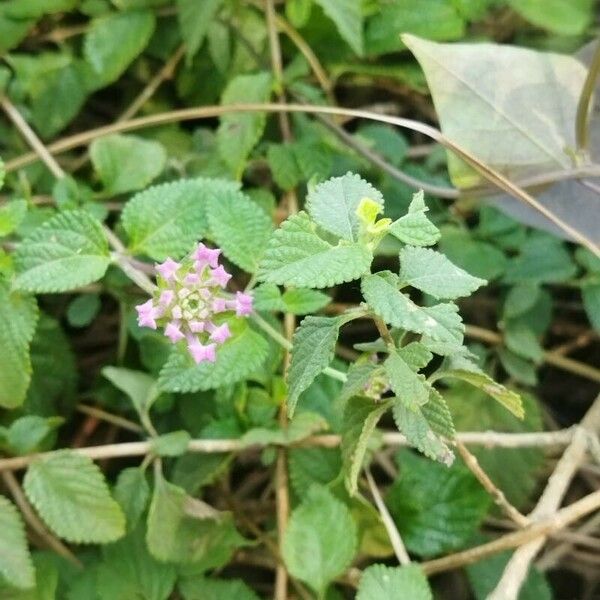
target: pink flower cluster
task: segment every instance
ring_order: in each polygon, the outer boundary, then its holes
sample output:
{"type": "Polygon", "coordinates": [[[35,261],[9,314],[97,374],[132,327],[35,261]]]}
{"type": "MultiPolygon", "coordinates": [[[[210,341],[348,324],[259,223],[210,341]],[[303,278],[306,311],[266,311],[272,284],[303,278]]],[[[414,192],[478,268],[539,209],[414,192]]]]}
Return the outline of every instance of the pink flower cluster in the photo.
{"type": "Polygon", "coordinates": [[[189,351],[194,361],[198,364],[204,361],[212,362],[216,360],[216,348],[232,336],[227,322],[223,322],[224,313],[233,312],[238,316],[248,316],[252,311],[252,296],[238,291],[234,297],[224,291],[231,276],[219,262],[220,250],[208,248],[201,242],[190,256],[180,263],[169,258],[161,264],[156,265],[158,289],[153,298],[136,307],[139,325],[153,329],[164,326],[164,333],[173,344],[185,339],[189,351]]]}

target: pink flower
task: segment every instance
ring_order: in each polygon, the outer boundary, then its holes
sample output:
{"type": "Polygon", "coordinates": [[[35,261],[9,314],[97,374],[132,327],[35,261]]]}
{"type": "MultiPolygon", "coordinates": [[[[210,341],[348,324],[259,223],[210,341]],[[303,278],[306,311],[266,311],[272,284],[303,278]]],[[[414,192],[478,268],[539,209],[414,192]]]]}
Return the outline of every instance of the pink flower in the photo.
{"type": "Polygon", "coordinates": [[[164,262],[155,266],[156,271],[160,274],[163,279],[168,282],[174,279],[177,271],[181,265],[169,257],[164,262]]]}
{"type": "Polygon", "coordinates": [[[186,339],[189,353],[196,364],[203,362],[215,362],[217,357],[217,348],[233,336],[227,320],[235,313],[238,317],[249,315],[252,311],[252,296],[238,291],[234,297],[225,290],[231,276],[219,262],[220,250],[208,248],[203,244],[199,244],[192,254],[180,262],[168,258],[163,263],[156,265],[158,289],[153,298],[136,307],[139,325],[156,329],[160,326],[164,328],[164,334],[174,345],[186,339]],[[214,318],[218,315],[217,323],[214,318]]]}

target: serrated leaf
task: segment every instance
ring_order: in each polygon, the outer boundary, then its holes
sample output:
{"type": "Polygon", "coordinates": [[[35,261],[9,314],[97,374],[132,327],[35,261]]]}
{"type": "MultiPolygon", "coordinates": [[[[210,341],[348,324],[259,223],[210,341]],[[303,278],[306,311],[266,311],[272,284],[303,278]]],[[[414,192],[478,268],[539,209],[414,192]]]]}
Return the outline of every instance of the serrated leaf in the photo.
{"type": "Polygon", "coordinates": [[[168,482],[160,475],[156,480],[148,517],[146,540],[151,554],[158,560],[166,562],[192,563],[211,559],[210,554],[216,552],[230,555],[236,547],[240,546],[244,541],[235,528],[230,514],[220,513],[208,505],[187,495],[183,489],[168,482]]]}
{"type": "Polygon", "coordinates": [[[392,349],[384,363],[386,373],[389,378],[391,388],[396,396],[406,407],[410,407],[415,409],[428,401],[430,392],[430,387],[427,383],[424,376],[416,373],[396,350],[392,349]]]}
{"type": "Polygon", "coordinates": [[[23,455],[46,450],[49,450],[56,439],[55,431],[65,420],[61,417],[50,417],[46,418],[35,415],[25,415],[14,420],[7,429],[5,437],[5,442],[10,454],[23,455]]]}
{"type": "Polygon", "coordinates": [[[39,293],[62,292],[94,282],[103,276],[110,262],[107,242],[100,223],[84,210],[61,212],[45,222],[34,230],[18,247],[14,255],[15,265],[18,273],[15,282],[16,287],[23,290],[39,293]]]}
{"type": "Polygon", "coordinates": [[[175,259],[179,259],[191,251],[193,244],[206,235],[208,227],[206,209],[210,197],[230,189],[236,190],[238,185],[221,180],[199,178],[179,181],[153,186],[137,194],[126,204],[121,217],[123,226],[129,238],[129,246],[132,253],[143,253],[158,261],[163,261],[169,256],[175,259]]]}
{"type": "Polygon", "coordinates": [[[301,500],[308,493],[313,484],[328,485],[339,476],[342,465],[342,460],[339,448],[299,447],[293,447],[288,450],[289,473],[292,486],[295,493],[301,500]]]}
{"type": "Polygon", "coordinates": [[[194,364],[186,348],[175,347],[161,371],[159,379],[159,388],[164,391],[179,392],[189,392],[212,389],[225,385],[229,385],[245,379],[258,369],[268,356],[268,344],[264,337],[250,328],[244,321],[239,321],[234,324],[230,322],[230,327],[235,334],[218,349],[216,363],[202,363],[198,365],[194,364]]]}
{"type": "Polygon", "coordinates": [[[104,187],[104,193],[108,195],[115,195],[138,190],[145,187],[162,172],[166,164],[167,155],[163,146],[158,142],[131,135],[112,134],[94,140],[90,146],[90,157],[93,165],[104,187]]]}
{"type": "Polygon", "coordinates": [[[152,11],[134,11],[108,13],[93,20],[91,28],[87,33],[84,40],[84,56],[94,72],[96,80],[92,81],[95,87],[102,87],[117,80],[130,64],[145,48],[155,28],[155,18],[152,11]]]}
{"type": "Polygon", "coordinates": [[[252,201],[244,194],[238,191],[225,191],[214,196],[209,202],[207,209],[208,220],[210,225],[210,236],[220,247],[227,258],[239,267],[250,273],[255,272],[263,255],[273,229],[271,219],[259,205],[252,201]]]}
{"type": "Polygon", "coordinates": [[[270,144],[267,153],[267,157],[273,178],[278,186],[283,190],[287,191],[297,186],[302,176],[302,173],[299,168],[293,148],[292,144],[270,144]]]}
{"type": "MultiPolygon", "coordinates": [[[[261,138],[266,122],[266,117],[264,113],[231,113],[222,116],[217,133],[217,145],[221,158],[231,169],[236,177],[240,177],[245,165],[246,160],[250,152],[261,138]]],[[[271,93],[272,83],[271,73],[262,72],[250,75],[238,75],[230,80],[221,98],[221,105],[241,103],[259,103],[268,101],[271,93]]]]}
{"type": "Polygon", "coordinates": [[[307,211],[317,224],[325,230],[346,240],[352,242],[358,241],[360,226],[360,221],[356,211],[361,201],[365,198],[371,199],[383,207],[384,201],[382,194],[358,175],[348,172],[345,176],[332,178],[318,185],[307,194],[307,211]]]}
{"type": "Polygon", "coordinates": [[[26,539],[25,529],[18,510],[6,497],[0,496],[0,550],[0,573],[10,585],[23,589],[35,587],[35,575],[26,539]]]}
{"type": "Polygon", "coordinates": [[[425,205],[423,190],[414,195],[409,207],[407,214],[393,222],[389,227],[389,232],[404,243],[414,246],[429,246],[435,244],[440,238],[440,230],[425,216],[429,208],[425,205]]]}
{"type": "Polygon", "coordinates": [[[288,445],[293,444],[309,436],[328,429],[328,424],[324,417],[318,414],[306,411],[298,414],[288,422],[286,428],[270,429],[263,427],[252,428],[244,434],[241,439],[242,443],[249,446],[257,444],[267,444],[288,445]]]}
{"type": "Polygon", "coordinates": [[[391,487],[386,498],[389,509],[408,550],[421,556],[428,557],[462,548],[471,538],[484,518],[492,502],[491,498],[468,469],[457,461],[450,467],[431,461],[405,450],[398,453],[398,459],[401,469],[401,474],[391,487]]]}
{"type": "Polygon", "coordinates": [[[115,499],[119,504],[126,518],[128,531],[135,529],[142,515],[146,510],[150,496],[150,490],[145,473],[141,468],[133,467],[121,469],[114,490],[114,495],[115,499]]]}
{"type": "Polygon", "coordinates": [[[400,276],[402,283],[410,285],[438,299],[453,299],[469,295],[487,282],[482,279],[473,276],[456,266],[442,254],[431,249],[409,246],[400,250],[400,276]]]}
{"type": "Polygon", "coordinates": [[[152,439],[151,444],[151,452],[157,456],[166,457],[175,457],[180,456],[186,452],[191,438],[190,434],[187,431],[181,430],[167,433],[152,439]]]}
{"type": "Polygon", "coordinates": [[[345,410],[341,433],[342,437],[341,446],[345,484],[350,495],[356,494],[359,475],[362,467],[370,438],[382,416],[393,406],[394,402],[390,400],[376,404],[372,399],[356,395],[348,400],[345,410]]]}
{"type": "Polygon", "coordinates": [[[524,418],[524,411],[521,397],[515,392],[494,381],[490,376],[483,372],[463,369],[451,369],[453,370],[444,371],[439,374],[442,377],[447,377],[459,379],[471,384],[495,399],[519,419],[524,418]]]}
{"type": "Polygon", "coordinates": [[[114,541],[122,536],[125,530],[125,519],[120,507],[112,498],[100,469],[89,458],[67,450],[62,450],[45,457],[38,458],[31,463],[24,478],[24,489],[29,499],[49,528],[62,538],[75,543],[106,543],[114,541]]]}
{"type": "Polygon", "coordinates": [[[303,315],[319,311],[331,302],[331,296],[317,290],[302,288],[293,288],[285,291],[282,296],[283,311],[298,315],[303,315]]]}
{"type": "Polygon", "coordinates": [[[314,0],[320,6],[328,17],[334,22],[340,35],[354,51],[357,55],[361,56],[364,51],[363,28],[362,5],[361,0],[314,0]]]}
{"type": "Polygon", "coordinates": [[[360,244],[340,242],[335,246],[318,235],[316,227],[305,212],[301,212],[287,219],[272,235],[263,258],[259,272],[259,277],[262,281],[284,285],[303,287],[323,288],[357,279],[368,270],[372,261],[372,253],[367,247],[360,244]]]}
{"type": "Polygon", "coordinates": [[[411,342],[395,350],[402,359],[413,371],[417,372],[426,366],[432,359],[433,355],[425,345],[419,342],[411,342]]]}
{"type": "Polygon", "coordinates": [[[456,433],[452,415],[448,406],[444,398],[435,388],[430,388],[430,398],[428,402],[420,407],[423,415],[434,433],[449,440],[453,439],[456,433]]]}
{"type": "Polygon", "coordinates": [[[293,346],[290,365],[287,376],[288,386],[288,413],[293,416],[300,394],[308,388],[315,379],[333,360],[335,348],[341,322],[339,318],[308,316],[302,322],[295,332],[292,340],[293,346]]]}
{"type": "Polygon", "coordinates": [[[31,377],[31,363],[29,347],[34,334],[38,317],[38,310],[36,301],[34,297],[16,292],[11,292],[7,284],[0,280],[0,406],[7,408],[14,408],[22,404],[25,398],[31,377]]]}
{"type": "Polygon", "coordinates": [[[369,567],[363,571],[355,600],[433,600],[433,596],[426,577],[418,565],[411,565],[399,567],[390,567],[383,565],[377,564],[369,567]]]}
{"type": "Polygon", "coordinates": [[[188,62],[191,62],[191,60],[200,48],[209,29],[215,24],[215,17],[222,4],[222,0],[204,0],[200,2],[193,0],[177,0],[177,12],[181,36],[185,43],[188,62]]]}
{"type": "Polygon", "coordinates": [[[464,326],[458,312],[456,305],[449,303],[440,304],[427,307],[419,307],[409,297],[398,290],[400,279],[393,273],[385,271],[375,274],[370,274],[363,277],[361,287],[363,295],[373,310],[388,323],[399,328],[428,336],[431,340],[456,348],[462,345],[464,333],[464,326]]]}
{"type": "Polygon", "coordinates": [[[351,364],[347,374],[347,378],[340,393],[339,398],[340,402],[345,402],[354,396],[364,395],[368,386],[375,374],[382,374],[383,370],[381,366],[373,362],[357,362],[351,364]]]}
{"type": "MultiPolygon", "coordinates": [[[[27,210],[27,202],[24,200],[12,200],[0,206],[0,237],[8,235],[14,231],[25,217],[27,210]]],[[[2,174],[2,165],[0,165],[0,178],[2,174]]],[[[0,181],[0,189],[1,187],[1,179],[0,181]]]]}
{"type": "Polygon", "coordinates": [[[283,538],[282,551],[283,558],[291,575],[308,584],[322,598],[327,586],[336,577],[342,574],[351,563],[357,548],[357,527],[347,507],[337,499],[325,487],[313,486],[300,506],[293,511],[283,538]]]}
{"type": "Polygon", "coordinates": [[[423,407],[416,405],[409,405],[397,399],[392,410],[395,422],[400,432],[404,434],[410,444],[422,452],[425,456],[450,466],[454,459],[454,455],[446,443],[435,433],[425,417],[423,407]]]}

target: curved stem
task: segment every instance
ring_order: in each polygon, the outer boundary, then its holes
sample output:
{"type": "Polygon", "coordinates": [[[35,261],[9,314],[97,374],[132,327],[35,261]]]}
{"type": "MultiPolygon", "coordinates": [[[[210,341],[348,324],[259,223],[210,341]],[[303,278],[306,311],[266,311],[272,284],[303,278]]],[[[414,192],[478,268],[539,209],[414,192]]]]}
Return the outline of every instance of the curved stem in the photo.
{"type": "Polygon", "coordinates": [[[596,47],[593,56],[578,102],[576,118],[576,138],[577,150],[583,153],[587,152],[589,140],[589,130],[590,106],[597,78],[600,73],[600,39],[596,42],[596,47]]]}

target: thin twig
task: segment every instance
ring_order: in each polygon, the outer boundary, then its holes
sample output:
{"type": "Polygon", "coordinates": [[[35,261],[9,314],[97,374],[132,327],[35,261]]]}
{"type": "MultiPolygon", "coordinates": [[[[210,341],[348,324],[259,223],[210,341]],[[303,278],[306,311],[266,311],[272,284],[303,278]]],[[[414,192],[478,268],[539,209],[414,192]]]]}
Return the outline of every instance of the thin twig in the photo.
{"type": "Polygon", "coordinates": [[[365,472],[371,493],[384,525],[398,561],[402,565],[408,565],[411,561],[405,546],[394,522],[386,506],[368,467],[366,467],[365,472]]]}
{"type": "Polygon", "coordinates": [[[505,513],[514,522],[521,527],[527,527],[530,523],[529,519],[525,516],[508,501],[503,491],[499,489],[481,467],[475,455],[470,452],[462,442],[457,440],[455,444],[466,465],[476,477],[487,492],[491,495],[495,502],[505,513]]]}
{"type": "MultiPolygon", "coordinates": [[[[462,432],[457,434],[456,438],[465,444],[482,446],[488,448],[517,448],[559,446],[566,446],[573,437],[573,429],[568,429],[550,432],[529,433],[473,432],[462,432]]],[[[152,446],[149,441],[137,441],[72,449],[71,452],[98,460],[108,458],[143,456],[151,452],[152,446]]],[[[249,444],[240,439],[194,439],[189,442],[187,451],[191,453],[216,453],[248,451],[266,447],[270,445],[257,443],[249,444]]],[[[51,457],[54,452],[45,452],[36,454],[0,459],[0,471],[25,469],[35,459],[51,457]]],[[[314,447],[335,448],[341,444],[341,436],[333,434],[311,436],[292,445],[296,447],[314,447]]],[[[388,446],[401,447],[409,445],[405,437],[398,432],[387,431],[381,434],[382,443],[388,446]]]]}
{"type": "Polygon", "coordinates": [[[600,38],[596,43],[596,47],[593,56],[579,99],[577,108],[575,128],[577,150],[584,153],[587,151],[589,140],[589,130],[590,106],[594,91],[595,86],[600,70],[600,38]]]}
{"type": "MultiPolygon", "coordinates": [[[[529,543],[534,543],[550,535],[554,532],[563,529],[572,523],[600,508],[600,490],[588,495],[554,514],[527,527],[508,534],[490,542],[467,550],[422,563],[421,567],[426,574],[430,575],[459,568],[477,562],[500,552],[519,547],[523,548],[529,543]]],[[[509,596],[503,596],[504,600],[508,600],[509,596]]]]}
{"type": "Polygon", "coordinates": [[[78,404],[76,407],[77,411],[104,421],[111,423],[129,431],[137,433],[142,433],[145,431],[141,426],[130,420],[110,413],[102,409],[84,404],[78,404]]]}
{"type": "Polygon", "coordinates": [[[14,474],[9,471],[4,471],[1,475],[4,482],[13,497],[25,520],[32,530],[44,541],[46,545],[75,566],[79,568],[83,568],[83,564],[77,558],[66,545],[65,545],[48,530],[37,515],[31,506],[14,474]]]}

